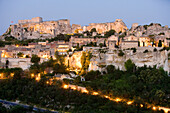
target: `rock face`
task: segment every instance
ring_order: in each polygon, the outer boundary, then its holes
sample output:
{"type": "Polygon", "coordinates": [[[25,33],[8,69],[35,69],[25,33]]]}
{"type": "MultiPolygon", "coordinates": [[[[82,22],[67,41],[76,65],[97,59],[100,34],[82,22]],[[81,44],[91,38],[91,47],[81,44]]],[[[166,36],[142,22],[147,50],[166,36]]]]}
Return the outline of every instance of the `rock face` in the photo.
{"type": "Polygon", "coordinates": [[[169,30],[168,26],[161,26],[161,24],[156,23],[152,23],[149,25],[145,25],[141,26],[136,23],[134,23],[133,25],[132,23],[132,27],[131,30],[127,33],[129,34],[133,34],[138,37],[151,36],[149,37],[156,38],[161,38],[161,36],[169,38],[170,36],[170,28],[169,30]]]}
{"type": "Polygon", "coordinates": [[[130,59],[134,62],[136,66],[140,67],[145,65],[153,67],[155,64],[157,67],[157,68],[161,67],[165,69],[165,71],[170,72],[170,64],[168,62],[168,55],[167,57],[168,52],[166,51],[159,52],[161,51],[154,52],[150,49],[148,53],[143,53],[143,51],[147,48],[142,48],[144,49],[137,50],[136,54],[135,52],[134,54],[132,50],[128,50],[124,51],[125,55],[123,56],[118,56],[119,51],[109,51],[106,53],[105,54],[101,53],[97,53],[93,54],[89,68],[89,72],[91,70],[99,70],[101,71],[102,69],[100,65],[113,65],[117,68],[122,69],[120,70],[125,70],[124,63],[129,59],[130,59]]]}
{"type": "Polygon", "coordinates": [[[18,24],[12,25],[9,27],[6,33],[7,34],[9,34],[16,38],[20,40],[25,39],[29,39],[46,38],[50,38],[56,36],[56,35],[61,33],[64,34],[71,33],[72,31],[71,24],[70,26],[70,21],[66,19],[64,19],[56,21],[43,21],[41,17],[36,17],[29,20],[20,20],[19,19],[18,24]]]}
{"type": "Polygon", "coordinates": [[[121,32],[125,32],[127,30],[127,26],[125,24],[122,20],[123,19],[116,19],[116,21],[115,22],[105,23],[90,23],[89,26],[88,25],[86,29],[89,31],[94,28],[96,28],[97,32],[99,33],[103,33],[112,29],[114,29],[118,34],[121,30],[121,32]]]}
{"type": "MultiPolygon", "coordinates": [[[[97,32],[100,33],[104,33],[109,30],[114,29],[118,34],[121,30],[121,32],[125,32],[127,29],[127,27],[124,22],[120,19],[116,19],[116,21],[115,22],[105,23],[92,23],[87,26],[82,27],[81,25],[75,24],[70,25],[70,21],[68,19],[64,19],[56,21],[42,21],[44,20],[40,17],[36,17],[29,20],[20,20],[19,19],[18,24],[11,25],[4,34],[6,36],[12,36],[20,40],[27,39],[38,39],[38,38],[42,39],[51,38],[56,36],[61,33],[64,34],[68,34],[75,33],[75,31],[79,33],[87,30],[89,31],[93,28],[96,28],[97,32]]],[[[3,39],[4,37],[0,38],[3,39]]]]}

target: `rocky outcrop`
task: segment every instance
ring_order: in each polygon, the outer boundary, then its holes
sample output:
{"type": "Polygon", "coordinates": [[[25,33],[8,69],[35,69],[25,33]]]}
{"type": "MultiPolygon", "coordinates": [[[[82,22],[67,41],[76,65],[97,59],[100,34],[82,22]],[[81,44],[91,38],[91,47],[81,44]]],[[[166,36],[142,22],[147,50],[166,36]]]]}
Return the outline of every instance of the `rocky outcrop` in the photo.
{"type": "Polygon", "coordinates": [[[116,21],[115,22],[105,23],[90,23],[88,27],[87,25],[86,29],[89,31],[94,28],[96,28],[97,32],[99,33],[103,33],[112,29],[116,31],[118,34],[121,30],[121,32],[125,32],[127,30],[127,26],[125,24],[122,20],[123,19],[116,19],[116,21]]]}
{"type": "Polygon", "coordinates": [[[72,27],[71,29],[70,21],[68,19],[64,19],[56,21],[43,21],[41,17],[36,17],[29,20],[19,20],[18,23],[10,26],[7,31],[4,35],[10,35],[20,40],[25,39],[36,39],[40,38],[40,39],[56,37],[55,36],[61,33],[63,34],[67,34],[72,32],[72,27]]]}
{"type": "Polygon", "coordinates": [[[170,36],[170,30],[167,25],[165,26],[161,26],[161,24],[156,23],[152,23],[149,25],[141,25],[143,26],[136,24],[138,23],[134,23],[133,25],[132,23],[132,26],[129,32],[128,31],[128,35],[132,34],[138,37],[142,37],[140,36],[144,37],[148,36],[152,38],[161,38],[161,36],[169,38],[170,36]]]}
{"type": "Polygon", "coordinates": [[[125,55],[123,56],[118,56],[118,51],[114,50],[116,51],[109,51],[105,54],[102,55],[105,55],[99,58],[99,53],[97,54],[93,54],[93,58],[91,60],[90,67],[89,65],[89,70],[101,70],[100,64],[101,65],[113,65],[117,68],[122,69],[120,70],[125,70],[124,63],[129,59],[130,59],[134,62],[136,66],[140,67],[145,65],[153,67],[155,65],[158,67],[156,68],[162,67],[167,71],[169,72],[169,66],[167,58],[167,51],[161,51],[163,52],[157,51],[158,52],[153,52],[153,50],[148,52],[149,53],[143,53],[144,49],[143,51],[141,50],[135,53],[134,54],[132,50],[128,50],[124,51],[125,55]]]}

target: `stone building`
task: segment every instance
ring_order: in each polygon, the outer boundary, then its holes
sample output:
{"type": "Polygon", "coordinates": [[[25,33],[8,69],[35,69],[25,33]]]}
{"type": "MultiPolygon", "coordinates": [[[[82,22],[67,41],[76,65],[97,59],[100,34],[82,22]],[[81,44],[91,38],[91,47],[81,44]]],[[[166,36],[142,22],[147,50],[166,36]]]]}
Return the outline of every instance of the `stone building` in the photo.
{"type": "Polygon", "coordinates": [[[151,41],[150,43],[151,39],[148,37],[139,37],[140,48],[141,47],[147,47],[151,45],[151,41]]]}
{"type": "Polygon", "coordinates": [[[118,45],[118,37],[117,37],[113,35],[109,37],[108,40],[108,48],[111,49],[115,49],[116,45],[118,45]]]}
{"type": "Polygon", "coordinates": [[[124,37],[124,38],[120,40],[120,48],[123,49],[133,48],[137,48],[138,46],[138,37],[136,37],[132,35],[130,36],[124,37]]]}

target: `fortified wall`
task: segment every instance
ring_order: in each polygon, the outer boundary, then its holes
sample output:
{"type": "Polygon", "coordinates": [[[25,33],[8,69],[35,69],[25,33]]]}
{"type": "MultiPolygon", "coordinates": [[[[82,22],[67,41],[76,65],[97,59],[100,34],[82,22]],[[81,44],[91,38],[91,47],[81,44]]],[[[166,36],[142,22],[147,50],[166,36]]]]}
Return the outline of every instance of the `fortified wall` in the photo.
{"type": "Polygon", "coordinates": [[[18,24],[33,23],[38,23],[43,22],[42,18],[40,17],[35,17],[30,20],[18,20],[18,24]]]}

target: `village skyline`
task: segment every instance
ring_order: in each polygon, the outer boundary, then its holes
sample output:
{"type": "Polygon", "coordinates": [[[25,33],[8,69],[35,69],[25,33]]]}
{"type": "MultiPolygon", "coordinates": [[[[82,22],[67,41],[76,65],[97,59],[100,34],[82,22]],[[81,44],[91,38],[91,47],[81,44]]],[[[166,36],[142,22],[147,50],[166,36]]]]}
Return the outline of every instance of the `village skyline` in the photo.
{"type": "Polygon", "coordinates": [[[170,16],[168,14],[168,10],[170,10],[169,6],[170,2],[167,0],[158,0],[154,1],[152,0],[146,1],[148,0],[138,1],[132,0],[128,1],[124,0],[118,1],[113,1],[109,0],[105,1],[81,1],[81,2],[77,0],[73,1],[58,1],[50,0],[49,2],[44,0],[44,1],[37,0],[36,2],[32,0],[30,1],[23,1],[19,0],[13,1],[11,0],[7,1],[4,0],[0,1],[0,15],[1,19],[0,24],[0,35],[1,35],[6,32],[7,28],[12,24],[16,24],[19,20],[30,19],[38,16],[43,17],[44,21],[53,20],[65,19],[69,19],[71,24],[76,24],[87,25],[90,23],[99,23],[112,22],[117,19],[122,19],[125,23],[129,29],[130,29],[133,23],[139,23],[139,25],[141,25],[153,23],[159,23],[162,25],[166,25],[170,26],[170,24],[168,20],[170,20],[170,16]]]}

